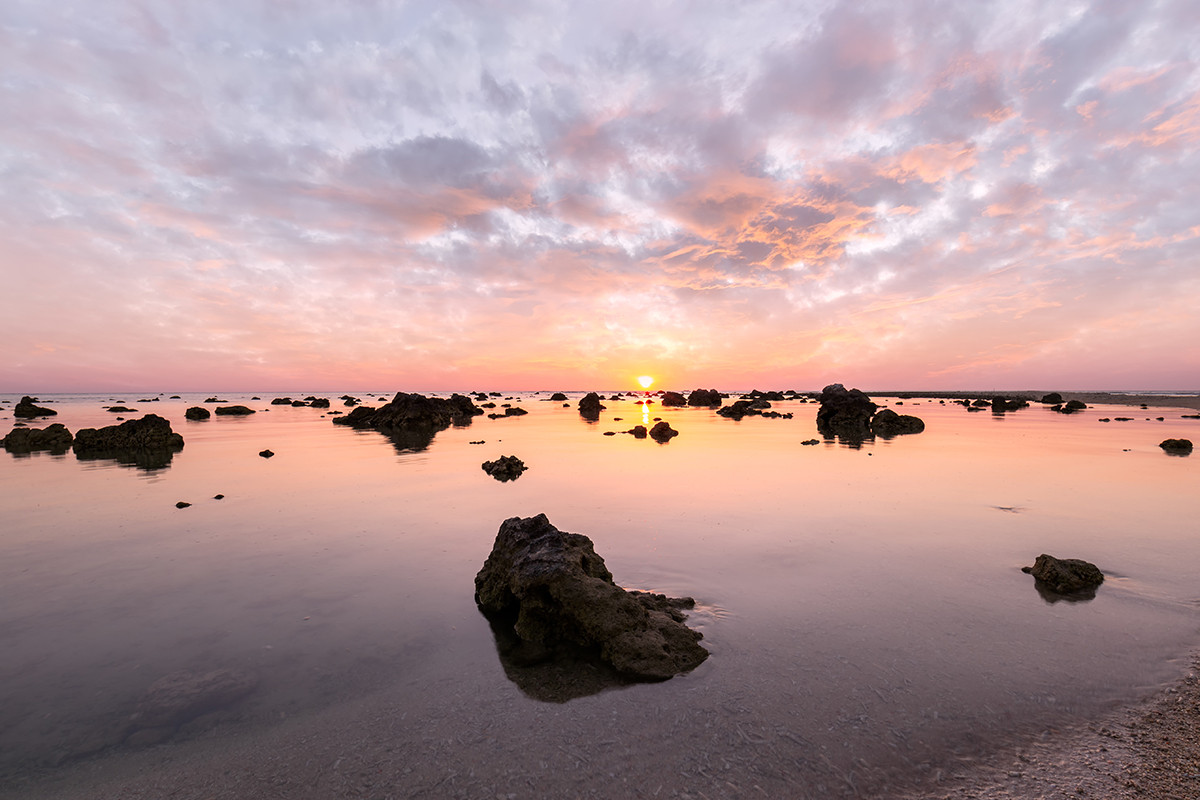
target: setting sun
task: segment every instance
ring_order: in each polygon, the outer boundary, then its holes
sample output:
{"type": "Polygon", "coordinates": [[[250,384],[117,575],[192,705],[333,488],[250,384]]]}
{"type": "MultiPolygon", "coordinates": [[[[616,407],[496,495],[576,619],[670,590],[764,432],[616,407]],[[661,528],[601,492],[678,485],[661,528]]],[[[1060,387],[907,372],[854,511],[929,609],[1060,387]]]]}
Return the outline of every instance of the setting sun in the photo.
{"type": "Polygon", "coordinates": [[[637,378],[638,383],[642,386],[643,389],[648,389],[653,383],[655,379],[651,376],[644,375],[637,378]]]}

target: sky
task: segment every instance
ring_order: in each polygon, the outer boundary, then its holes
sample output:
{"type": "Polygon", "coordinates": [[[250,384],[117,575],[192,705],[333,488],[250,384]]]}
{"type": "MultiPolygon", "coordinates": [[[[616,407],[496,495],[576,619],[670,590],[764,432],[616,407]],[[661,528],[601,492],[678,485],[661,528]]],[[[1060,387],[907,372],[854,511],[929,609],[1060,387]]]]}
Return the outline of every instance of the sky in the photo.
{"type": "Polygon", "coordinates": [[[1193,0],[1103,2],[794,0],[420,1],[352,0],[5,0],[0,5],[0,392],[369,388],[390,391],[635,388],[637,375],[654,375],[658,388],[814,389],[836,381],[866,389],[1200,389],[1200,9],[1193,0]]]}

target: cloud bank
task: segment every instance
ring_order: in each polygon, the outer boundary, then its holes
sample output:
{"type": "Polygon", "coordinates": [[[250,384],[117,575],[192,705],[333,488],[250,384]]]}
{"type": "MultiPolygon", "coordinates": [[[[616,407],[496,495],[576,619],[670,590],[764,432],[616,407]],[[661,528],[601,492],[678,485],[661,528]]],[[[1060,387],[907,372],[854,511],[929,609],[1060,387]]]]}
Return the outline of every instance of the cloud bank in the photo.
{"type": "Polygon", "coordinates": [[[0,13],[0,332],[0,391],[379,387],[383,389],[624,387],[648,372],[663,384],[816,388],[833,380],[874,388],[1200,388],[1200,220],[1193,189],[1200,177],[1200,43],[1191,2],[835,2],[516,3],[265,0],[61,2],[12,1],[0,13]]]}

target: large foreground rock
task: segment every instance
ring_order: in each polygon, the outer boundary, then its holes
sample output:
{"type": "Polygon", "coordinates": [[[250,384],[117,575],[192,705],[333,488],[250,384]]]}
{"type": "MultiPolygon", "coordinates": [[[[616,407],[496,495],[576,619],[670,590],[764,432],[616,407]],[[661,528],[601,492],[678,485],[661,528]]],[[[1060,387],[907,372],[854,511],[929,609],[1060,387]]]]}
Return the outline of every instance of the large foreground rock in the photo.
{"type": "Polygon", "coordinates": [[[684,626],[682,609],[692,607],[694,601],[626,591],[616,584],[588,537],[557,530],[543,514],[528,518],[513,517],[502,523],[489,557],[475,579],[475,599],[482,612],[495,624],[510,625],[520,640],[549,648],[564,644],[597,649],[600,658],[625,675],[639,679],[662,680],[693,669],[706,659],[709,653],[697,643],[702,635],[684,626]]]}
{"type": "Polygon", "coordinates": [[[21,418],[33,418],[41,416],[50,416],[57,415],[57,411],[48,408],[37,406],[32,398],[24,395],[13,409],[14,417],[21,418]]]}
{"type": "Polygon", "coordinates": [[[870,422],[877,409],[877,405],[865,394],[857,389],[847,389],[841,384],[831,384],[824,388],[818,398],[820,405],[816,417],[816,421],[819,432],[827,438],[839,437],[853,441],[861,441],[872,437],[870,422]]]}
{"type": "Polygon", "coordinates": [[[1103,582],[1104,575],[1095,564],[1077,559],[1059,559],[1047,554],[1037,556],[1033,567],[1023,567],[1022,571],[1032,575],[1036,579],[1057,593],[1064,594],[1093,590],[1103,582]]]}
{"type": "Polygon", "coordinates": [[[72,435],[66,427],[60,423],[54,423],[44,429],[28,428],[14,428],[0,443],[7,450],[11,453],[26,453],[45,450],[55,454],[65,453],[71,447],[73,439],[72,435]]]}
{"type": "Polygon", "coordinates": [[[141,418],[97,429],[91,428],[80,429],[75,436],[73,448],[78,459],[114,459],[121,463],[131,464],[148,469],[160,468],[168,465],[174,453],[182,449],[184,445],[183,437],[173,431],[169,421],[155,414],[148,414],[141,418]]]}
{"type": "Polygon", "coordinates": [[[388,436],[400,452],[415,452],[427,449],[436,433],[451,426],[468,426],[474,417],[485,412],[476,406],[470,398],[460,394],[453,394],[449,399],[425,396],[420,394],[398,392],[390,402],[378,408],[363,406],[355,407],[349,414],[334,419],[332,423],[360,429],[375,429],[388,436]]]}

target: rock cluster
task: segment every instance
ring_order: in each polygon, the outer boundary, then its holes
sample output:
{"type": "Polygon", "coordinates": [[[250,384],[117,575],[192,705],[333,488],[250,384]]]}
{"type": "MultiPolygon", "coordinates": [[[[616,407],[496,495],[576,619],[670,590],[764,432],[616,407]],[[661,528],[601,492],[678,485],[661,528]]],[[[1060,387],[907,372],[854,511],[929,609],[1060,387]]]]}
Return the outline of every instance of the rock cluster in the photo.
{"type": "Polygon", "coordinates": [[[49,451],[53,454],[62,454],[72,447],[73,437],[69,430],[60,423],[54,423],[43,429],[15,427],[0,443],[7,450],[11,453],[28,453],[34,451],[49,451]]]}
{"type": "Polygon", "coordinates": [[[544,514],[526,518],[513,517],[502,522],[490,555],[475,579],[475,600],[481,611],[496,625],[510,627],[519,639],[546,648],[548,655],[561,646],[590,649],[624,676],[646,680],[663,680],[695,668],[707,658],[708,652],[697,643],[703,636],[683,625],[683,610],[695,604],[690,598],[673,599],[662,596],[628,592],[617,585],[588,537],[555,529],[544,514]]]}
{"type": "Polygon", "coordinates": [[[516,456],[502,456],[496,460],[483,462],[481,467],[488,475],[501,482],[516,480],[527,468],[524,462],[516,456]]]}
{"type": "Polygon", "coordinates": [[[50,416],[57,415],[57,411],[48,408],[37,406],[34,399],[28,396],[23,396],[13,409],[14,417],[21,418],[33,418],[41,416],[50,416]]]}
{"type": "Polygon", "coordinates": [[[816,417],[818,431],[827,439],[837,438],[850,442],[862,442],[875,436],[883,438],[906,434],[919,433],[924,430],[924,422],[916,416],[902,415],[888,409],[878,411],[878,406],[864,393],[856,389],[847,390],[842,384],[833,384],[825,387],[818,397],[820,404],[816,417]]]}
{"type": "Polygon", "coordinates": [[[75,434],[73,449],[78,459],[114,459],[122,463],[131,464],[147,469],[161,468],[169,464],[174,453],[182,449],[184,445],[183,437],[173,431],[169,421],[155,414],[148,414],[139,419],[130,420],[111,426],[81,429],[75,434]]]}
{"type": "Polygon", "coordinates": [[[388,436],[400,452],[418,452],[427,449],[435,434],[451,426],[465,426],[470,424],[474,416],[481,415],[485,412],[476,406],[470,398],[460,394],[453,394],[449,399],[425,396],[420,394],[398,392],[390,402],[378,408],[357,405],[349,414],[333,420],[334,424],[344,425],[358,429],[375,429],[388,436]]]}
{"type": "Polygon", "coordinates": [[[1068,594],[1092,590],[1104,581],[1104,574],[1092,563],[1077,559],[1059,559],[1047,554],[1037,556],[1033,567],[1023,567],[1022,571],[1030,574],[1047,588],[1059,594],[1068,594]]]}

